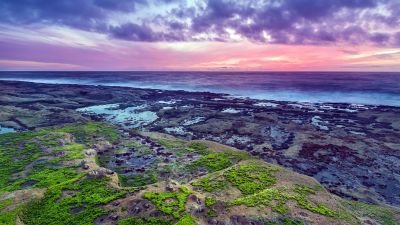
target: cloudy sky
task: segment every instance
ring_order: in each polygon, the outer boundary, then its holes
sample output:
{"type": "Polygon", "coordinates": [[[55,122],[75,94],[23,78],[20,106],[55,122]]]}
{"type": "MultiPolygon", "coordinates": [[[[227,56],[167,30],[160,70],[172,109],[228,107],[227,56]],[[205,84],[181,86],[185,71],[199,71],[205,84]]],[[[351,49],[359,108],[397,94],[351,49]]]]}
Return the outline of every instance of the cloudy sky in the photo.
{"type": "Polygon", "coordinates": [[[290,71],[294,70],[313,71],[400,71],[400,0],[207,0],[52,0],[0,0],[0,70],[277,70],[290,71]]]}

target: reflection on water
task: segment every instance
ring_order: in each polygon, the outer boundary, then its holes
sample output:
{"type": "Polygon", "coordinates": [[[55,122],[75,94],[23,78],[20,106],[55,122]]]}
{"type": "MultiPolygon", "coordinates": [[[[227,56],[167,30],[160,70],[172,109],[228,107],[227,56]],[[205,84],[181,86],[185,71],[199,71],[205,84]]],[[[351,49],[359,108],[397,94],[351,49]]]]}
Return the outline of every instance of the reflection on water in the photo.
{"type": "Polygon", "coordinates": [[[120,104],[108,104],[104,105],[100,105],[81,108],[77,109],[78,111],[90,114],[103,115],[105,118],[113,123],[120,124],[128,128],[136,128],[144,126],[149,124],[153,122],[159,118],[155,112],[147,111],[142,111],[147,105],[142,105],[124,108],[120,108],[120,104]]]}
{"type": "Polygon", "coordinates": [[[16,132],[16,130],[12,128],[4,127],[0,125],[0,134],[9,133],[16,132]]]}

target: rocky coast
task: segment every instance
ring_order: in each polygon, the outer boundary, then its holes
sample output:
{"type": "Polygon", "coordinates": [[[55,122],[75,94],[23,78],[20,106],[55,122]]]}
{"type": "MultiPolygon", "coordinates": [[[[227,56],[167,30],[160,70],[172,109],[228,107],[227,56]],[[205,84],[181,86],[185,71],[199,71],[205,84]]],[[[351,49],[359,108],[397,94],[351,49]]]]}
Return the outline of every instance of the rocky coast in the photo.
{"type": "MultiPolygon", "coordinates": [[[[128,151],[132,148],[137,150],[138,146],[124,145],[124,151],[98,151],[100,165],[117,172],[124,185],[143,183],[136,176],[145,172],[150,181],[152,174],[147,172],[156,169],[154,160],[166,163],[176,162],[180,155],[169,152],[162,143],[152,141],[144,135],[135,132],[161,133],[175,136],[184,141],[201,140],[211,141],[236,148],[273,165],[280,166],[314,178],[331,193],[347,199],[376,204],[388,204],[396,207],[400,206],[400,107],[337,103],[318,103],[288,102],[237,98],[227,95],[202,92],[171,91],[120,87],[44,84],[9,81],[0,81],[0,127],[8,131],[37,131],[43,128],[95,121],[100,121],[116,126],[120,133],[148,147],[139,151],[154,151],[154,154],[136,153],[128,151]]],[[[194,170],[190,175],[177,171],[171,175],[171,179],[177,179],[184,175],[188,181],[211,172],[206,170],[194,170]]],[[[192,153],[181,161],[189,164],[201,158],[201,154],[192,153]]]]}

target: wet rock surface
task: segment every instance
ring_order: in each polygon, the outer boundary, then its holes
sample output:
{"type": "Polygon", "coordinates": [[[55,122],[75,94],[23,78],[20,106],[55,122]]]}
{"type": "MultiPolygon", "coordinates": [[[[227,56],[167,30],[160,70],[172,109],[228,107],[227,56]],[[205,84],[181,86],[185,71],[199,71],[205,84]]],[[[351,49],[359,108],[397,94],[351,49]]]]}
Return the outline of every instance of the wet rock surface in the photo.
{"type": "MultiPolygon", "coordinates": [[[[235,98],[220,94],[154,90],[114,87],[98,87],[94,86],[37,84],[22,82],[0,81],[0,125],[18,130],[27,130],[54,125],[91,120],[107,120],[117,124],[124,128],[135,128],[172,134],[187,139],[207,139],[248,151],[266,160],[314,177],[333,193],[349,198],[362,200],[368,202],[383,202],[399,206],[400,200],[400,108],[385,106],[370,106],[350,104],[319,104],[255,100],[235,98]],[[129,116],[127,121],[119,121],[119,114],[108,115],[79,109],[107,104],[112,104],[105,113],[115,110],[129,116]],[[158,117],[152,117],[150,122],[143,122],[150,114],[158,117]]],[[[131,175],[149,170],[154,160],[162,159],[166,164],[176,162],[180,158],[175,154],[166,151],[157,143],[153,143],[139,136],[131,135],[132,140],[148,145],[148,152],[127,146],[122,149],[112,149],[112,143],[103,143],[96,151],[110,169],[131,175]],[[144,166],[137,168],[128,166],[139,163],[144,166]]]]}
{"type": "MultiPolygon", "coordinates": [[[[195,160],[199,159],[201,155],[177,143],[176,147],[169,143],[168,142],[169,149],[148,137],[132,132],[127,132],[121,129],[120,131],[123,135],[124,141],[117,146],[113,146],[109,151],[105,151],[98,155],[99,163],[103,166],[117,172],[120,176],[122,185],[133,185],[131,186],[150,184],[161,180],[174,179],[181,179],[188,180],[201,175],[201,171],[193,171],[188,174],[184,167],[187,166],[195,160]],[[172,165],[174,165],[174,171],[171,171],[172,165]],[[184,177],[181,175],[185,173],[184,177]]],[[[168,191],[174,191],[178,188],[171,183],[167,187],[168,191]]]]}

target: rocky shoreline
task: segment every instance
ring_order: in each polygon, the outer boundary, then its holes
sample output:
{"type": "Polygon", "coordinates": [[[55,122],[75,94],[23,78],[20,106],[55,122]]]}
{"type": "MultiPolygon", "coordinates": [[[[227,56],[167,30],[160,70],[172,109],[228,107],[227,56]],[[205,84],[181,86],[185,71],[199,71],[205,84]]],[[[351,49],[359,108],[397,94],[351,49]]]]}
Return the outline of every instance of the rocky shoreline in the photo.
{"type": "Polygon", "coordinates": [[[101,120],[116,124],[125,129],[134,129],[166,133],[189,140],[200,139],[211,140],[247,151],[269,162],[286,167],[315,178],[331,192],[348,198],[374,203],[384,203],[400,206],[400,108],[388,106],[372,106],[338,103],[317,104],[305,103],[259,100],[243,98],[234,98],[227,95],[202,92],[171,91],[118,87],[43,84],[11,81],[0,81],[0,126],[20,130],[32,130],[44,127],[95,120],[101,120]]]}

